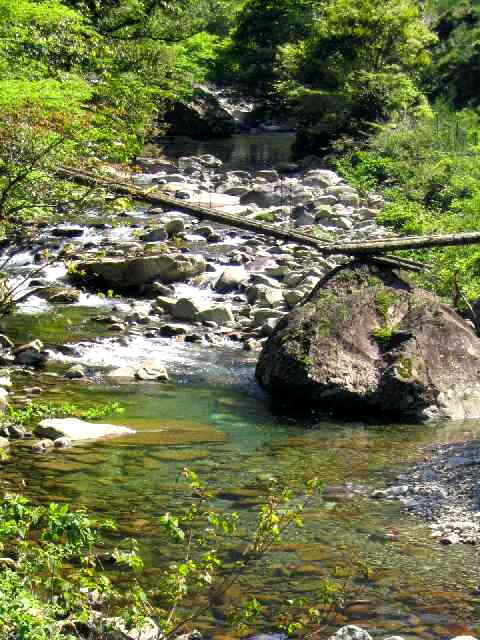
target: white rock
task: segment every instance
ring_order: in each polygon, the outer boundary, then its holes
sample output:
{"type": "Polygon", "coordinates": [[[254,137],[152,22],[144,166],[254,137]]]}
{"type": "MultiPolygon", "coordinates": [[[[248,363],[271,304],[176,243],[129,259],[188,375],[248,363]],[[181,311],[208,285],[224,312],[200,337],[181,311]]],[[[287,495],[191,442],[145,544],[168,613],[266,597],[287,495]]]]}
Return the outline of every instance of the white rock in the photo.
{"type": "Polygon", "coordinates": [[[265,324],[269,318],[281,318],[288,314],[285,312],[274,309],[260,308],[255,310],[253,318],[253,327],[259,327],[265,324]]]}
{"type": "Polygon", "coordinates": [[[232,266],[224,269],[214,286],[214,290],[219,293],[228,293],[236,289],[240,286],[248,282],[250,276],[243,266],[232,266]]]}
{"type": "Polygon", "coordinates": [[[334,635],[330,636],[329,640],[372,640],[370,634],[366,631],[354,625],[347,625],[340,628],[334,635]]]}
{"type": "Polygon", "coordinates": [[[202,321],[211,321],[216,323],[220,325],[230,322],[234,322],[234,317],[232,311],[231,305],[227,304],[219,304],[206,309],[199,313],[199,319],[202,321]]]}
{"type": "Polygon", "coordinates": [[[85,440],[93,440],[108,437],[131,435],[136,431],[127,427],[108,424],[94,424],[75,418],[52,418],[42,420],[39,424],[36,431],[38,435],[55,439],[64,437],[68,438],[72,441],[85,440]]]}

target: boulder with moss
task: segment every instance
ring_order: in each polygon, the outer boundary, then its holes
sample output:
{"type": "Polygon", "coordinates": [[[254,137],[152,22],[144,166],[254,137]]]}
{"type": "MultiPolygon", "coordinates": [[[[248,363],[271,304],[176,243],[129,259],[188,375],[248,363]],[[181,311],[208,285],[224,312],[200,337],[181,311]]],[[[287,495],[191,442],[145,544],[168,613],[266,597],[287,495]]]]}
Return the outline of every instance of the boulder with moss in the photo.
{"type": "Polygon", "coordinates": [[[202,256],[191,254],[165,254],[128,258],[103,258],[86,262],[78,263],[74,275],[75,279],[81,279],[85,282],[93,281],[99,284],[116,289],[123,289],[143,285],[155,281],[165,284],[185,281],[203,272],[207,266],[205,260],[202,256]]]}
{"type": "Polygon", "coordinates": [[[308,299],[279,322],[263,349],[255,372],[260,383],[274,398],[291,409],[313,408],[322,412],[354,416],[385,417],[396,420],[423,421],[434,419],[462,419],[480,416],[480,341],[471,326],[454,311],[431,294],[413,287],[398,274],[374,265],[355,262],[330,272],[319,284],[308,299]]]}

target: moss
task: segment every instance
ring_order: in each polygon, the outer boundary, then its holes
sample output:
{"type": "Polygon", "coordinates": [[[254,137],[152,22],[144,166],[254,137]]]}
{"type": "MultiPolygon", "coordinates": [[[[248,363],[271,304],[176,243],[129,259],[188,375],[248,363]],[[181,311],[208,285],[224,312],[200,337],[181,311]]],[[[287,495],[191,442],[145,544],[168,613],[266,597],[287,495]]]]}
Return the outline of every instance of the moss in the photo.
{"type": "Polygon", "coordinates": [[[338,327],[350,317],[351,311],[350,305],[340,298],[333,291],[324,291],[315,302],[315,319],[316,317],[315,331],[318,337],[323,338],[331,336],[338,327]]]}
{"type": "Polygon", "coordinates": [[[387,325],[381,326],[374,329],[372,333],[376,340],[382,344],[383,346],[388,344],[391,340],[395,330],[393,326],[387,325]]]}
{"type": "Polygon", "coordinates": [[[305,367],[309,367],[309,366],[313,365],[314,362],[312,357],[307,354],[304,354],[298,357],[298,361],[305,365],[305,367]]]}
{"type": "Polygon", "coordinates": [[[269,223],[273,223],[276,221],[276,217],[274,213],[269,211],[265,211],[267,212],[262,212],[256,215],[255,216],[255,220],[257,220],[269,223]]]}
{"type": "Polygon", "coordinates": [[[397,302],[398,298],[398,294],[392,290],[385,288],[383,288],[376,292],[375,299],[375,304],[377,313],[386,321],[388,318],[389,312],[392,306],[397,302]]]}
{"type": "Polygon", "coordinates": [[[412,358],[406,357],[408,356],[401,355],[398,359],[396,363],[396,370],[399,376],[403,379],[410,379],[413,374],[413,362],[412,358]]]}

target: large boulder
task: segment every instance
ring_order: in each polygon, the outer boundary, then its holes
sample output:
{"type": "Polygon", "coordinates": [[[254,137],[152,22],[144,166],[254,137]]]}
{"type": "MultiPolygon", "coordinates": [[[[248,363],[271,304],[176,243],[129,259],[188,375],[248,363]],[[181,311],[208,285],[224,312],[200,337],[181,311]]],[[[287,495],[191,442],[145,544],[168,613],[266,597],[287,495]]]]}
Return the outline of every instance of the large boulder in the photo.
{"type": "Polygon", "coordinates": [[[94,440],[107,437],[114,437],[130,435],[136,432],[128,427],[106,424],[97,424],[91,423],[75,418],[53,418],[51,419],[45,419],[40,422],[36,430],[37,435],[44,437],[55,439],[61,437],[66,437],[72,441],[90,440],[94,440]]]}
{"type": "Polygon", "coordinates": [[[184,135],[199,139],[222,137],[228,137],[234,133],[236,125],[233,117],[221,104],[217,97],[205,87],[197,86],[189,102],[176,101],[165,114],[163,119],[170,127],[169,133],[173,135],[184,135]]]}
{"type": "Polygon", "coordinates": [[[105,285],[115,288],[124,288],[146,284],[154,280],[164,283],[168,283],[187,280],[192,277],[201,273],[205,270],[206,264],[202,256],[181,254],[169,255],[161,254],[159,255],[138,257],[134,258],[107,258],[96,261],[85,262],[78,264],[76,272],[99,280],[105,285]]]}
{"type": "Polygon", "coordinates": [[[264,347],[257,365],[256,375],[261,385],[277,399],[291,408],[310,408],[341,414],[388,417],[397,420],[423,421],[437,418],[460,419],[480,416],[480,340],[467,322],[433,295],[413,288],[395,273],[373,265],[353,263],[328,274],[306,301],[281,320],[264,347]]]}

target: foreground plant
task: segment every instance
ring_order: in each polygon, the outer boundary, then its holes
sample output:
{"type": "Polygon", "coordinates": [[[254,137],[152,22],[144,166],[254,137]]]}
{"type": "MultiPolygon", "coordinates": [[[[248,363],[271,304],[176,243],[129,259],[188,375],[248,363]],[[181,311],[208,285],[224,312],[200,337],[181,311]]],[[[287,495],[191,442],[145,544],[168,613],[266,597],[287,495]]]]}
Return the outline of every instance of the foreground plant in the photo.
{"type": "MultiPolygon", "coordinates": [[[[172,637],[192,627],[200,616],[211,610],[238,581],[245,583],[254,579],[253,569],[282,541],[288,529],[302,527],[302,513],[318,490],[318,479],[310,479],[301,495],[273,480],[267,498],[257,511],[255,523],[241,523],[238,514],[222,512],[212,507],[213,495],[201,482],[193,471],[185,469],[181,476],[187,483],[191,505],[176,514],[166,513],[159,519],[178,557],[166,567],[153,599],[141,586],[143,565],[136,542],[129,538],[108,551],[102,536],[116,528],[111,521],[100,522],[93,519],[82,509],[73,510],[67,505],[34,506],[24,497],[7,494],[0,504],[0,548],[3,556],[0,560],[0,635],[7,640],[64,640],[83,637],[85,633],[102,634],[107,628],[142,629],[146,624],[157,626],[159,637],[172,637]],[[102,557],[114,561],[117,569],[128,566],[128,586],[120,592],[115,589],[102,564],[102,557]]],[[[276,626],[289,632],[304,631],[324,623],[339,601],[341,594],[336,583],[327,580],[320,583],[315,603],[297,600],[286,601],[278,612],[276,626]]],[[[263,607],[253,595],[247,602],[231,604],[228,623],[238,628],[248,629],[263,612],[263,607]]]]}

